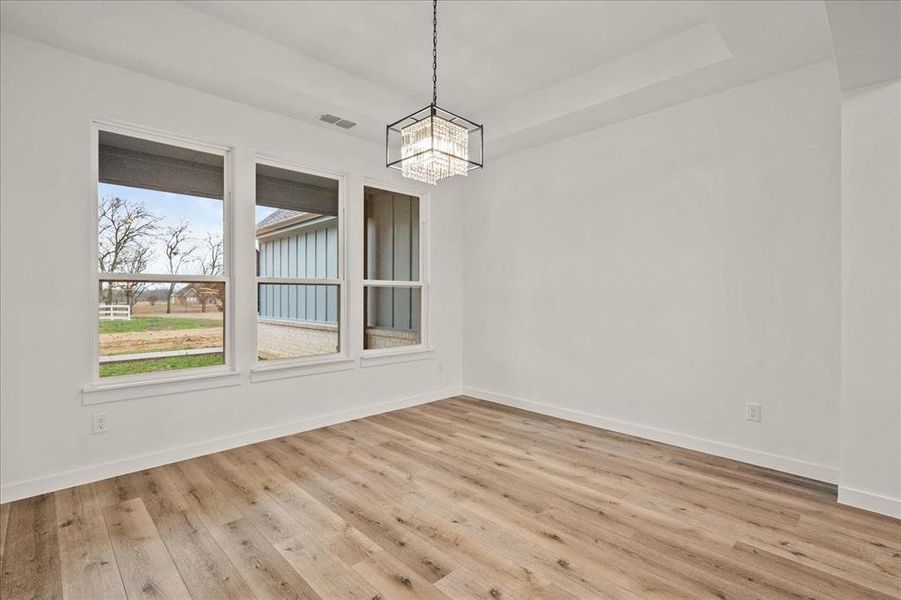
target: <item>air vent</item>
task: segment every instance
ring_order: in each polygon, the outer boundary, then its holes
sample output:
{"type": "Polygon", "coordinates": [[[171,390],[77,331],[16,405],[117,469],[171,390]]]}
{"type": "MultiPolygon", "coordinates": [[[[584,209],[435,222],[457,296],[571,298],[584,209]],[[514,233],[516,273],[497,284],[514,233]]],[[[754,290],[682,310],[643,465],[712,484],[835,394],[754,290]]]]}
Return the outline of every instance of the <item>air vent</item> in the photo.
{"type": "Polygon", "coordinates": [[[349,129],[357,125],[357,123],[328,113],[324,113],[319,116],[319,120],[330,124],[335,125],[344,129],[349,129]]]}

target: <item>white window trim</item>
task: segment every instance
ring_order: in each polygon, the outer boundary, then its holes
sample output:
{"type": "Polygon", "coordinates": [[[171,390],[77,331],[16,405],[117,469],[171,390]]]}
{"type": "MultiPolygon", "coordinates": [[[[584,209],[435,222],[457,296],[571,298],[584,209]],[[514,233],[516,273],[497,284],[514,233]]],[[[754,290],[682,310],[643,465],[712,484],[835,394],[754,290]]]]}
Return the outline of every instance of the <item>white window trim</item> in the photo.
{"type": "MultiPolygon", "coordinates": [[[[357,230],[362,239],[365,226],[365,188],[369,187],[405,195],[413,196],[419,199],[419,258],[420,272],[418,281],[373,280],[362,279],[359,297],[359,320],[361,324],[359,344],[362,349],[360,356],[360,367],[368,367],[430,359],[434,357],[434,351],[430,344],[431,323],[430,318],[430,288],[431,258],[430,245],[431,237],[430,220],[431,194],[420,190],[364,177],[361,192],[362,204],[359,211],[359,221],[357,230]],[[416,345],[378,349],[365,349],[364,337],[366,328],[365,311],[365,291],[368,286],[417,288],[421,290],[420,343],[416,345]]],[[[361,275],[366,258],[364,246],[361,253],[361,275]]]]}
{"type": "Polygon", "coordinates": [[[226,366],[211,366],[199,368],[186,369],[175,372],[164,372],[170,377],[165,377],[158,373],[141,374],[133,376],[125,376],[115,379],[127,379],[127,381],[87,385],[82,390],[82,405],[90,405],[127,400],[232,386],[241,384],[241,375],[226,366]],[[149,379],[138,379],[145,375],[157,375],[149,379]]]}
{"type": "MultiPolygon", "coordinates": [[[[350,369],[354,368],[355,363],[348,349],[347,292],[346,194],[347,184],[347,177],[345,173],[330,171],[307,165],[289,161],[263,154],[256,154],[254,164],[254,174],[259,163],[270,166],[331,179],[338,181],[339,218],[338,227],[338,278],[295,278],[259,277],[254,274],[254,286],[267,283],[309,285],[338,285],[338,330],[339,352],[312,356],[261,361],[258,357],[258,329],[257,325],[258,309],[254,311],[254,319],[252,341],[253,363],[250,379],[251,383],[255,383],[350,369]]],[[[255,230],[251,234],[251,239],[256,239],[255,230]]],[[[252,205],[256,208],[256,197],[252,205]]],[[[255,220],[250,227],[255,227],[255,220]]]]}
{"type": "Polygon", "coordinates": [[[224,365],[163,372],[99,378],[99,328],[92,325],[89,340],[89,349],[91,380],[82,390],[82,403],[86,405],[240,384],[240,376],[235,369],[235,332],[234,290],[231,284],[234,261],[233,239],[232,150],[230,146],[203,142],[175,134],[158,131],[131,124],[96,119],[91,121],[91,167],[90,171],[91,183],[91,248],[89,277],[91,305],[90,322],[94,321],[99,300],[99,285],[101,280],[130,281],[172,281],[174,276],[180,281],[224,283],[226,307],[223,321],[224,329],[224,365]],[[223,156],[224,186],[223,209],[223,253],[224,267],[222,276],[110,273],[102,274],[97,270],[99,179],[99,131],[115,133],[223,156]]]}
{"type": "Polygon", "coordinates": [[[361,356],[360,363],[361,368],[373,367],[394,364],[434,359],[434,350],[424,345],[420,344],[413,346],[399,347],[380,349],[374,349],[372,354],[368,354],[361,356]]]}
{"type": "Polygon", "coordinates": [[[299,359],[281,359],[281,364],[263,365],[252,369],[250,379],[251,383],[256,383],[282,379],[355,369],[356,361],[352,358],[335,353],[331,354],[306,357],[299,359]]]}

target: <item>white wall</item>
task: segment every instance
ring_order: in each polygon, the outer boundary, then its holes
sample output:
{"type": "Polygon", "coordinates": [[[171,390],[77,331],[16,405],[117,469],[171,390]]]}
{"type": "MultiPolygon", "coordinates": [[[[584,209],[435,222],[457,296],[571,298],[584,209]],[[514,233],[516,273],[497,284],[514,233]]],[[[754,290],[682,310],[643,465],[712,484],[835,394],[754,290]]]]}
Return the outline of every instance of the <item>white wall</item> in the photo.
{"type": "Polygon", "coordinates": [[[839,453],[840,289],[840,98],[834,65],[822,63],[496,160],[456,189],[465,198],[464,253],[464,389],[474,394],[831,481],[838,481],[839,453]],[[744,415],[746,402],[762,404],[762,423],[747,422],[744,415]]]}
{"type": "Polygon", "coordinates": [[[901,82],[846,93],[842,105],[842,440],[840,501],[901,516],[901,82]]]}
{"type": "MultiPolygon", "coordinates": [[[[0,171],[0,330],[0,479],[3,501],[222,448],[402,404],[445,397],[459,391],[461,367],[460,210],[433,193],[431,338],[436,354],[428,360],[250,384],[247,375],[254,354],[250,343],[255,312],[253,245],[254,154],[258,152],[348,175],[348,222],[350,231],[361,222],[362,176],[397,182],[383,167],[383,148],[313,126],[56,50],[4,33],[0,37],[0,128],[2,132],[0,171]],[[91,380],[90,329],[96,327],[88,277],[94,263],[90,250],[94,200],[91,193],[90,125],[93,118],[112,119],[234,147],[237,246],[249,252],[236,252],[235,281],[240,283],[233,308],[238,318],[234,334],[239,341],[238,367],[244,380],[240,386],[139,399],[96,406],[83,406],[80,389],[91,380]],[[91,435],[91,413],[107,411],[111,430],[103,435],[91,435]]],[[[349,332],[360,333],[361,236],[349,236],[349,332]]],[[[359,350],[360,340],[351,335],[352,349],[359,350]]]]}

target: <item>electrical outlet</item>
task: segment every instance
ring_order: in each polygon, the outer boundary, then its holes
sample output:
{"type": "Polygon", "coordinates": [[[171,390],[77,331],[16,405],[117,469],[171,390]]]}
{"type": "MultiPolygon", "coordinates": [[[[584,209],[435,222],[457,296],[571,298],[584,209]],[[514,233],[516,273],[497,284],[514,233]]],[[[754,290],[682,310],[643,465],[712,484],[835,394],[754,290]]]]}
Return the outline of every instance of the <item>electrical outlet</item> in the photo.
{"type": "Polygon", "coordinates": [[[757,403],[746,403],[746,420],[756,422],[761,422],[761,405],[757,403]]]}
{"type": "Polygon", "coordinates": [[[97,434],[104,433],[108,431],[107,413],[94,413],[92,423],[92,433],[97,434]]]}

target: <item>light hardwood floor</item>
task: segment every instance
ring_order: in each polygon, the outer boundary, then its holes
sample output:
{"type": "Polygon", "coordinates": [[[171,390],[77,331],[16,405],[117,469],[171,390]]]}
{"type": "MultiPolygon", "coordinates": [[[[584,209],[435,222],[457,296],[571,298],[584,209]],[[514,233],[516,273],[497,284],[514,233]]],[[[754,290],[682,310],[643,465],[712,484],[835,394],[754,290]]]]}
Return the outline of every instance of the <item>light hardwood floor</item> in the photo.
{"type": "Polygon", "coordinates": [[[1,598],[310,598],[339,599],[444,598],[632,598],[901,598],[901,521],[837,505],[832,486],[715,457],[489,403],[456,398],[308,432],[2,505],[1,598]]]}

